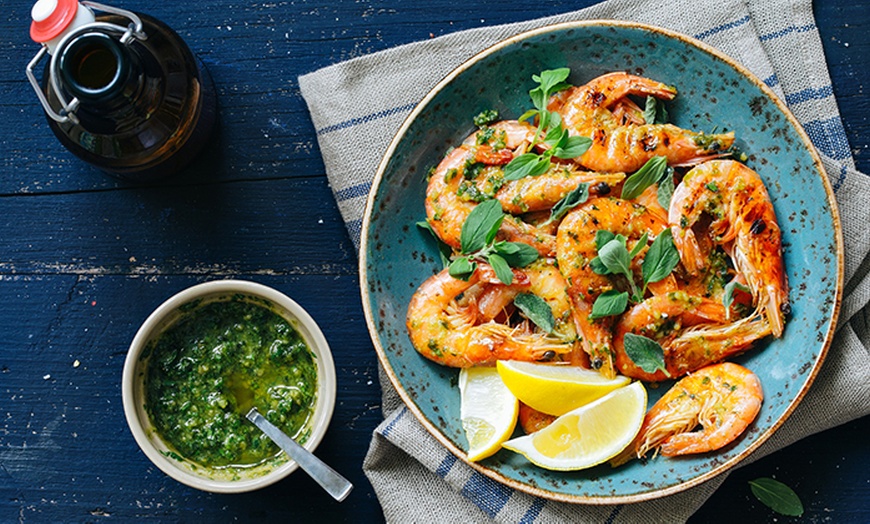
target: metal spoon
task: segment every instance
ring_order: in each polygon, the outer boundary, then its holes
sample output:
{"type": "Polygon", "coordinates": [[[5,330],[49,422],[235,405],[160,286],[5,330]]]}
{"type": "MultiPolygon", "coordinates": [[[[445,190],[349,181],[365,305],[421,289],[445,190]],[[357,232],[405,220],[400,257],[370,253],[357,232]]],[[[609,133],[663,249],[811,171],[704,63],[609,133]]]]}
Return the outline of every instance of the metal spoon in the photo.
{"type": "Polygon", "coordinates": [[[259,413],[255,406],[247,413],[246,418],[255,425],[274,442],[293,460],[336,500],[340,502],[344,500],[352,490],[353,485],[346,479],[271,423],[259,413]]]}

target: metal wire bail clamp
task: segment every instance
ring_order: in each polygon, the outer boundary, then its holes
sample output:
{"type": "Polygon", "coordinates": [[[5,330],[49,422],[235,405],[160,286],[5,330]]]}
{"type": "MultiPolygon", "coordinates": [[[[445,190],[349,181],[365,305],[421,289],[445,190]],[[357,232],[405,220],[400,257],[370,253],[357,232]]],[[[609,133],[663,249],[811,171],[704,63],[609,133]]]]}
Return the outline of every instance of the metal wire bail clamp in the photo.
{"type": "MultiPolygon", "coordinates": [[[[53,53],[49,65],[49,86],[53,91],[61,105],[61,112],[56,112],[51,106],[34,73],[34,69],[48,51],[48,46],[45,43],[26,67],[26,75],[47,115],[53,120],[59,123],[71,122],[78,125],[79,121],[75,114],[80,102],[76,96],[68,103],[62,93],[58,79],[58,57],[60,53],[53,53]]],[[[110,32],[120,34],[119,40],[123,45],[128,45],[137,40],[142,41],[148,40],[141,20],[134,12],[86,0],[81,0],[81,4],[92,9],[122,16],[127,18],[132,22],[126,27],[104,22],[95,22],[81,26],[65,34],[57,45],[57,49],[63,49],[72,38],[86,31],[94,29],[100,29],[110,32]]]]}

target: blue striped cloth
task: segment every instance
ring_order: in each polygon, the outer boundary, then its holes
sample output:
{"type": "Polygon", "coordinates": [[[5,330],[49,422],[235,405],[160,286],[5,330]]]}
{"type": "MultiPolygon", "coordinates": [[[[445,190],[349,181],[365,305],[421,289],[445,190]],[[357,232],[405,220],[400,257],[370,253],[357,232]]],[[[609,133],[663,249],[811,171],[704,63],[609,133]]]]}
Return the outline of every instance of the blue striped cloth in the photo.
{"type": "MultiPolygon", "coordinates": [[[[870,278],[865,260],[870,249],[866,226],[870,219],[870,179],[856,171],[831,85],[810,0],[672,0],[664,10],[657,0],[611,0],[579,11],[538,20],[465,31],[361,57],[302,76],[298,79],[317,131],[319,145],[335,197],[353,241],[358,247],[365,204],[379,161],[401,123],[426,93],[452,69],[492,44],[523,31],[558,22],[598,18],[620,19],[653,24],[690,35],[725,52],[748,68],[786,102],[820,152],[838,200],[847,252],[845,263],[846,288],[837,335],[818,379],[794,414],[749,460],[754,460],[806,436],[870,413],[870,367],[867,305],[870,300],[870,278]]],[[[388,380],[382,375],[384,422],[376,429],[364,468],[375,489],[389,522],[451,521],[548,522],[677,522],[686,520],[724,480],[724,475],[682,493],[638,504],[610,506],[578,506],[550,501],[517,492],[473,470],[442,447],[402,404],[388,380]]]]}

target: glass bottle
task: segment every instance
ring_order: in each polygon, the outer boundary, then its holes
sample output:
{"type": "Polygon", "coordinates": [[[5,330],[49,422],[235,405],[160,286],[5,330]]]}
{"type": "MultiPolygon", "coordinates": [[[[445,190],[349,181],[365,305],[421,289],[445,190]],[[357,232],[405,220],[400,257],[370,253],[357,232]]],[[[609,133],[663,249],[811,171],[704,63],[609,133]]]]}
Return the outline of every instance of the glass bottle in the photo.
{"type": "Polygon", "coordinates": [[[27,67],[27,75],[45,110],[49,126],[64,146],[81,159],[113,175],[136,181],[154,180],[175,173],[189,163],[207,143],[216,122],[216,102],[213,85],[205,68],[176,33],[165,24],[151,17],[88,1],[64,0],[38,0],[32,10],[31,38],[44,45],[27,67]],[[37,80],[32,70],[47,53],[51,57],[44,70],[42,86],[37,80]]]}

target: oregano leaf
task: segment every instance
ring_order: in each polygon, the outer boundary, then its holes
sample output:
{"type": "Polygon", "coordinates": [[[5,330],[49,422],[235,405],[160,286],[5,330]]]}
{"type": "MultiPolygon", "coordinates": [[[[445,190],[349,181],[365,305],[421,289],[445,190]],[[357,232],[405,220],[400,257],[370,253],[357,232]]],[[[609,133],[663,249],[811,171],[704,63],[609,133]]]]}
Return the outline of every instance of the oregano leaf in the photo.
{"type": "Polygon", "coordinates": [[[505,216],[498,200],[489,200],[476,205],[463,224],[460,235],[461,253],[466,254],[474,253],[482,249],[493,240],[505,216]]]}
{"type": "Polygon", "coordinates": [[[555,319],[553,315],[551,307],[540,297],[531,293],[521,293],[515,297],[514,303],[523,313],[530,320],[547,333],[553,333],[555,326],[555,319]]]}
{"type": "Polygon", "coordinates": [[[663,348],[655,341],[644,336],[631,333],[626,333],[624,337],[624,346],[626,355],[639,367],[646,373],[654,373],[658,370],[662,370],[666,376],[671,377],[665,366],[663,348]]]}
{"type": "Polygon", "coordinates": [[[588,317],[591,320],[611,316],[618,315],[624,312],[628,306],[629,292],[620,292],[616,290],[608,290],[599,295],[593,303],[592,310],[588,317]]]}

